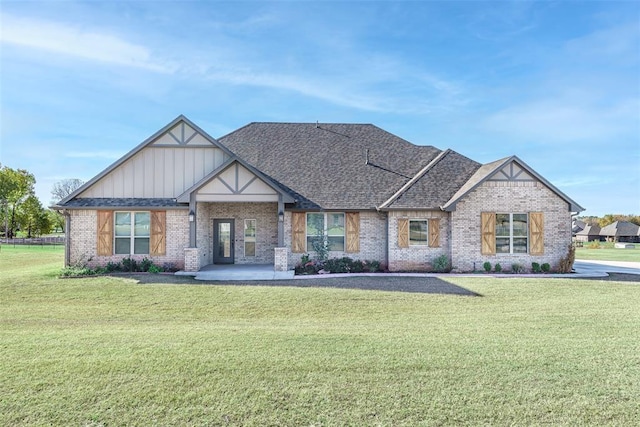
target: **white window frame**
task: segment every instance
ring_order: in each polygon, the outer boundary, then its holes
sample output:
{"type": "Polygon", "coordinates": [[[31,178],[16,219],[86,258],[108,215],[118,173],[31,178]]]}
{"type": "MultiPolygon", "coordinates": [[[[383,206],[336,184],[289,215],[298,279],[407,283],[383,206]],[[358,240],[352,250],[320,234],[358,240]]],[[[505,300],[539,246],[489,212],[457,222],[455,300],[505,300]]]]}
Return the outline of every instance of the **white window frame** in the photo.
{"type": "Polygon", "coordinates": [[[407,229],[408,234],[408,241],[409,247],[423,247],[428,246],[429,240],[429,223],[428,219],[424,218],[411,218],[407,221],[409,221],[407,229]],[[414,244],[411,243],[411,223],[414,222],[419,222],[417,221],[424,222],[427,224],[427,228],[425,232],[426,233],[426,237],[424,241],[424,243],[414,244]]]}
{"type": "Polygon", "coordinates": [[[113,218],[113,240],[113,251],[114,255],[150,255],[151,245],[151,211],[115,211],[113,218]],[[128,236],[117,236],[117,220],[118,214],[130,214],[130,232],[128,236]],[[147,235],[135,235],[135,219],[137,214],[147,214],[149,219],[148,230],[147,235]],[[146,239],[149,241],[148,246],[148,251],[144,253],[135,253],[135,243],[136,239],[146,239]],[[129,239],[129,253],[117,253],[117,240],[125,240],[129,239]]]}
{"type": "Polygon", "coordinates": [[[329,242],[329,237],[342,237],[343,241],[342,250],[335,250],[329,249],[330,251],[335,252],[345,252],[346,248],[346,214],[343,212],[307,212],[305,216],[305,245],[307,251],[314,249],[309,247],[309,237],[315,238],[317,236],[310,236],[308,233],[309,229],[308,222],[309,216],[310,214],[323,215],[323,236],[326,241],[329,242]],[[335,214],[342,215],[343,220],[342,223],[342,236],[328,236],[328,221],[329,215],[337,215],[335,214]]]}
{"type": "Polygon", "coordinates": [[[496,254],[499,255],[528,254],[530,250],[529,221],[530,221],[528,213],[520,212],[513,212],[509,213],[505,212],[496,212],[496,227],[495,236],[496,244],[495,242],[496,254]],[[514,236],[514,223],[513,216],[515,215],[524,215],[526,218],[526,236],[514,236]],[[498,215],[509,215],[509,235],[498,235],[498,221],[497,219],[498,215]],[[526,248],[525,252],[514,252],[514,239],[526,239],[526,248]],[[498,239],[509,239],[509,252],[500,252],[499,250],[498,239]]]}

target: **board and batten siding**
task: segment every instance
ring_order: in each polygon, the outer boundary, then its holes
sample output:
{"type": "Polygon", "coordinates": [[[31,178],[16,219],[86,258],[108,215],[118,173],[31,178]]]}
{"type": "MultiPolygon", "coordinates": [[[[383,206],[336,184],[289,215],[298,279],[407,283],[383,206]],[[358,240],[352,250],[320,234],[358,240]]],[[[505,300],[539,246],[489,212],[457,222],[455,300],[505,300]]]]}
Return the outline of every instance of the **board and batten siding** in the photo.
{"type": "Polygon", "coordinates": [[[145,148],[107,174],[77,197],[82,198],[172,198],[181,194],[219,166],[227,159],[227,155],[219,148],[212,146],[207,147],[173,146],[157,146],[153,145],[145,148]]]}

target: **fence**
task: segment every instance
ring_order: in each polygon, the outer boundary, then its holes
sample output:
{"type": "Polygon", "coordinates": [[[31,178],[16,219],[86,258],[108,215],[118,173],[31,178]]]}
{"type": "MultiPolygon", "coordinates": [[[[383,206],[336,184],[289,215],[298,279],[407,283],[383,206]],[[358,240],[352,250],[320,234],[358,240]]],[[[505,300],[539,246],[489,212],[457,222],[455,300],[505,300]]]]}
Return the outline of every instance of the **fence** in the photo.
{"type": "Polygon", "coordinates": [[[48,236],[50,237],[26,238],[0,239],[0,244],[18,246],[18,245],[33,246],[61,246],[65,245],[65,236],[48,236]]]}

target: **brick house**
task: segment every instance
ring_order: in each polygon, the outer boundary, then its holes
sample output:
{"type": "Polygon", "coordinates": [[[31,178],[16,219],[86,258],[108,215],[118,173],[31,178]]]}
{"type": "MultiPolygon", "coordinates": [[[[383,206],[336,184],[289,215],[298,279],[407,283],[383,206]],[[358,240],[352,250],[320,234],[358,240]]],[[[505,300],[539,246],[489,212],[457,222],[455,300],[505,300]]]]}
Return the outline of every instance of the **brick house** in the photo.
{"type": "Polygon", "coordinates": [[[515,156],[482,165],[456,152],[412,144],[371,124],[252,123],[216,140],[185,117],[181,115],[56,205],[67,217],[67,264],[83,262],[98,266],[127,257],[149,258],[159,265],[169,263],[189,272],[213,263],[274,264],[276,271],[294,267],[304,253],[313,253],[313,241],[326,243],[330,256],[380,261],[392,271],[428,271],[435,257],[446,255],[455,271],[470,271],[487,261],[508,266],[515,262],[529,267],[533,261],[556,266],[571,242],[571,215],[584,209],[515,156]]]}

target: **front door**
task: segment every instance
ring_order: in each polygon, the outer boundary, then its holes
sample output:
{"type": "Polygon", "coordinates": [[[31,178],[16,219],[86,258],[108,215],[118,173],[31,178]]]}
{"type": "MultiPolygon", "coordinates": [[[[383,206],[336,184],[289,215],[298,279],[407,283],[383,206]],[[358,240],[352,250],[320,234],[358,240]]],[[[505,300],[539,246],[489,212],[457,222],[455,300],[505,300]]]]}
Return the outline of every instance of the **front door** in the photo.
{"type": "Polygon", "coordinates": [[[213,260],[214,264],[234,264],[234,219],[214,219],[213,252],[213,260]]]}

